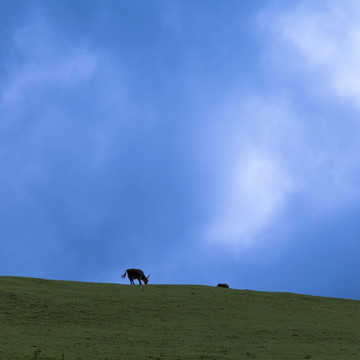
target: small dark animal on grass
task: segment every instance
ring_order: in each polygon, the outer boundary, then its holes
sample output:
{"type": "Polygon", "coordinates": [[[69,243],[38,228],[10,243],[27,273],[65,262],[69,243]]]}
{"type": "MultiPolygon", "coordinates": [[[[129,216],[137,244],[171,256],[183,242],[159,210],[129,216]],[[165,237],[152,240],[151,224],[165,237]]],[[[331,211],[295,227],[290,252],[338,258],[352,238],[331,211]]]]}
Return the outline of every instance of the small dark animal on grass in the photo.
{"type": "Polygon", "coordinates": [[[217,287],[229,288],[229,285],[227,284],[223,284],[219,283],[218,285],[217,283],[217,287]]]}
{"type": "Polygon", "coordinates": [[[142,280],[147,286],[148,282],[148,279],[150,275],[149,274],[146,278],[142,270],[136,269],[127,269],[122,277],[123,278],[125,278],[127,273],[130,283],[130,284],[134,284],[134,279],[136,279],[138,280],[140,285],[142,284],[141,281],[142,280]]]}

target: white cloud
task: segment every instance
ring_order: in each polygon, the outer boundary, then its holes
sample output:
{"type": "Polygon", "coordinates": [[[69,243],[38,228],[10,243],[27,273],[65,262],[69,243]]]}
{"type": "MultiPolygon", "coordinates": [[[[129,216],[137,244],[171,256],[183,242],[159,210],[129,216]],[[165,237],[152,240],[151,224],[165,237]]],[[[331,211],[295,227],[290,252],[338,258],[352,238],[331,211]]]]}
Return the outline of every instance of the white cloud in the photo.
{"type": "Polygon", "coordinates": [[[330,87],[336,95],[349,98],[358,106],[360,106],[360,3],[352,0],[346,0],[341,2],[335,1],[324,1],[320,6],[310,2],[306,2],[291,8],[285,12],[272,16],[272,26],[277,28],[278,34],[295,47],[303,56],[305,66],[312,67],[324,75],[327,82],[323,87],[330,87]]]}
{"type": "MultiPolygon", "coordinates": [[[[214,185],[211,204],[213,210],[203,234],[206,244],[229,251],[236,256],[281,244],[276,236],[278,231],[277,227],[292,211],[297,212],[293,207],[307,208],[306,215],[310,218],[323,218],[348,206],[360,196],[360,188],[358,184],[359,164],[356,154],[360,151],[359,138],[356,133],[350,133],[353,125],[343,126],[341,122],[323,121],[320,113],[304,116],[296,111],[297,104],[283,98],[281,93],[271,97],[260,96],[252,98],[241,95],[229,96],[227,102],[220,105],[215,114],[208,137],[209,144],[206,148],[211,162],[214,185]]],[[[281,226],[295,226],[298,219],[293,218],[294,223],[281,226]]],[[[354,120],[349,120],[350,125],[354,120]]]]}
{"type": "MultiPolygon", "coordinates": [[[[303,96],[295,90],[297,84],[287,83],[288,89],[301,98],[294,98],[296,108],[307,106],[315,110],[311,113],[306,111],[306,117],[297,114],[296,118],[302,122],[304,131],[302,139],[304,156],[298,172],[298,181],[302,181],[303,194],[313,205],[313,210],[324,216],[329,212],[338,211],[358,198],[360,190],[358,183],[360,165],[357,155],[360,150],[360,131],[358,117],[360,102],[360,2],[353,0],[340,1],[328,0],[317,3],[310,1],[298,2],[284,10],[269,13],[265,16],[266,28],[271,30],[268,40],[289,64],[285,75],[301,70],[303,85],[307,95],[314,96],[308,104],[302,100],[303,96]],[[341,107],[344,100],[347,100],[348,114],[341,107]],[[314,87],[317,87],[317,94],[312,93],[314,87]]],[[[270,70],[276,74],[282,73],[279,62],[270,70]]]]}
{"type": "Polygon", "coordinates": [[[286,9],[262,16],[262,25],[273,30],[269,35],[269,47],[264,47],[264,58],[269,59],[269,54],[277,53],[275,60],[266,62],[267,69],[277,81],[286,80],[270,95],[258,94],[251,99],[240,96],[228,96],[228,104],[221,106],[216,116],[219,122],[211,137],[224,138],[216,143],[220,155],[211,158],[222,164],[218,180],[218,196],[214,202],[215,214],[209,223],[205,237],[209,243],[221,246],[237,254],[251,251],[265,239],[270,242],[276,241],[262,236],[271,229],[281,215],[291,210],[295,197],[307,210],[306,216],[325,217],[348,206],[360,196],[360,189],[358,182],[360,165],[356,155],[360,151],[357,116],[345,115],[335,108],[334,97],[349,99],[354,108],[360,105],[360,6],[358,2],[348,0],[341,3],[330,1],[318,6],[310,2],[303,2],[286,9]],[[309,96],[316,81],[323,92],[323,98],[327,96],[326,108],[315,106],[298,91],[297,77],[291,78],[292,72],[296,73],[302,67],[302,85],[309,96]],[[304,106],[312,107],[313,111],[298,111],[304,106]],[[339,117],[331,113],[339,111],[339,117]],[[287,62],[285,72],[283,64],[287,62]]]}
{"type": "Polygon", "coordinates": [[[226,103],[221,105],[215,113],[208,140],[210,144],[206,149],[211,150],[209,156],[211,160],[210,167],[213,166],[214,187],[211,192],[212,200],[211,206],[214,210],[204,231],[205,243],[224,248],[238,255],[250,251],[262,244],[260,239],[286,207],[289,200],[298,189],[301,182],[296,176],[296,169],[291,158],[301,161],[299,146],[303,135],[301,126],[286,105],[269,100],[254,99],[238,95],[229,97],[226,103]]]}
{"type": "MultiPolygon", "coordinates": [[[[226,95],[227,99],[215,112],[209,138],[210,157],[215,170],[212,206],[213,210],[203,235],[207,244],[225,249],[236,255],[252,252],[263,245],[272,246],[277,241],[272,234],[277,233],[276,227],[287,214],[298,213],[296,207],[304,208],[309,219],[325,218],[350,206],[360,197],[359,177],[360,165],[357,155],[360,151],[359,123],[357,113],[360,102],[360,3],[349,0],[344,2],[328,1],[317,5],[309,1],[301,2],[261,16],[261,25],[267,36],[263,45],[263,65],[267,73],[264,82],[270,79],[260,91],[252,96],[244,96],[244,92],[226,95]],[[343,99],[347,99],[353,109],[345,115],[342,106],[343,99]],[[265,91],[266,86],[271,89],[271,95],[265,91]],[[314,93],[314,85],[319,92],[314,93]]],[[[298,219],[294,218],[292,226],[296,229],[298,219]]]]}
{"type": "Polygon", "coordinates": [[[273,220],[284,205],[287,196],[292,190],[292,180],[277,158],[264,149],[253,148],[243,151],[242,156],[227,175],[228,182],[223,183],[222,196],[222,200],[219,205],[219,210],[216,220],[211,224],[207,230],[208,241],[218,243],[238,252],[244,251],[257,244],[257,237],[266,226],[273,220]]]}

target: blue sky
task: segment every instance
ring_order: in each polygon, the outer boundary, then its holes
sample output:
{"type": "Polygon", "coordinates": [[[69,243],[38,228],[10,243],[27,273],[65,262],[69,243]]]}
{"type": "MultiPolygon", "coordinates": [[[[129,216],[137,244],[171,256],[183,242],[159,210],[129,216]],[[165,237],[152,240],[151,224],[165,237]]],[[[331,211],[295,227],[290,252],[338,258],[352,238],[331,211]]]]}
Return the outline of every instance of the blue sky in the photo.
{"type": "Polygon", "coordinates": [[[353,0],[337,1],[137,1],[21,1],[5,0],[0,3],[0,148],[1,274],[85,281],[129,283],[120,277],[128,267],[143,268],[151,283],[215,285],[225,281],[233,288],[272,291],[281,291],[360,299],[359,275],[360,195],[360,5],[353,0]]]}

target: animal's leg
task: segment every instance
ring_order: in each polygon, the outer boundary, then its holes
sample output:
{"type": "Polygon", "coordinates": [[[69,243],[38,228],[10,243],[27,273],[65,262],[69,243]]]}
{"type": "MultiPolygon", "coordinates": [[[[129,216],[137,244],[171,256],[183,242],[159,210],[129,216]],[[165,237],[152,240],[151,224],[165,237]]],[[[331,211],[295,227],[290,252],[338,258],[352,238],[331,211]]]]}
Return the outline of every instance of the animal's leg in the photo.
{"type": "Polygon", "coordinates": [[[141,281],[142,280],[138,279],[139,283],[139,285],[142,285],[141,281]]]}

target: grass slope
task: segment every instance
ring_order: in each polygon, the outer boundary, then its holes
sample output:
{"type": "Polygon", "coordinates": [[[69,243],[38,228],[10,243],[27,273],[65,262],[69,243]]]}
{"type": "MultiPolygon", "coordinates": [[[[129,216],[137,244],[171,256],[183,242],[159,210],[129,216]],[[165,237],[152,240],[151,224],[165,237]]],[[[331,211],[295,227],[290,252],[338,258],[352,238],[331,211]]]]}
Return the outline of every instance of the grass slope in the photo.
{"type": "Polygon", "coordinates": [[[0,359],[182,359],[360,359],[360,328],[359,324],[360,302],[341,299],[314,297],[294,294],[245,291],[202,286],[149,285],[143,286],[54,281],[40,279],[9,277],[0,277],[0,359]]]}

